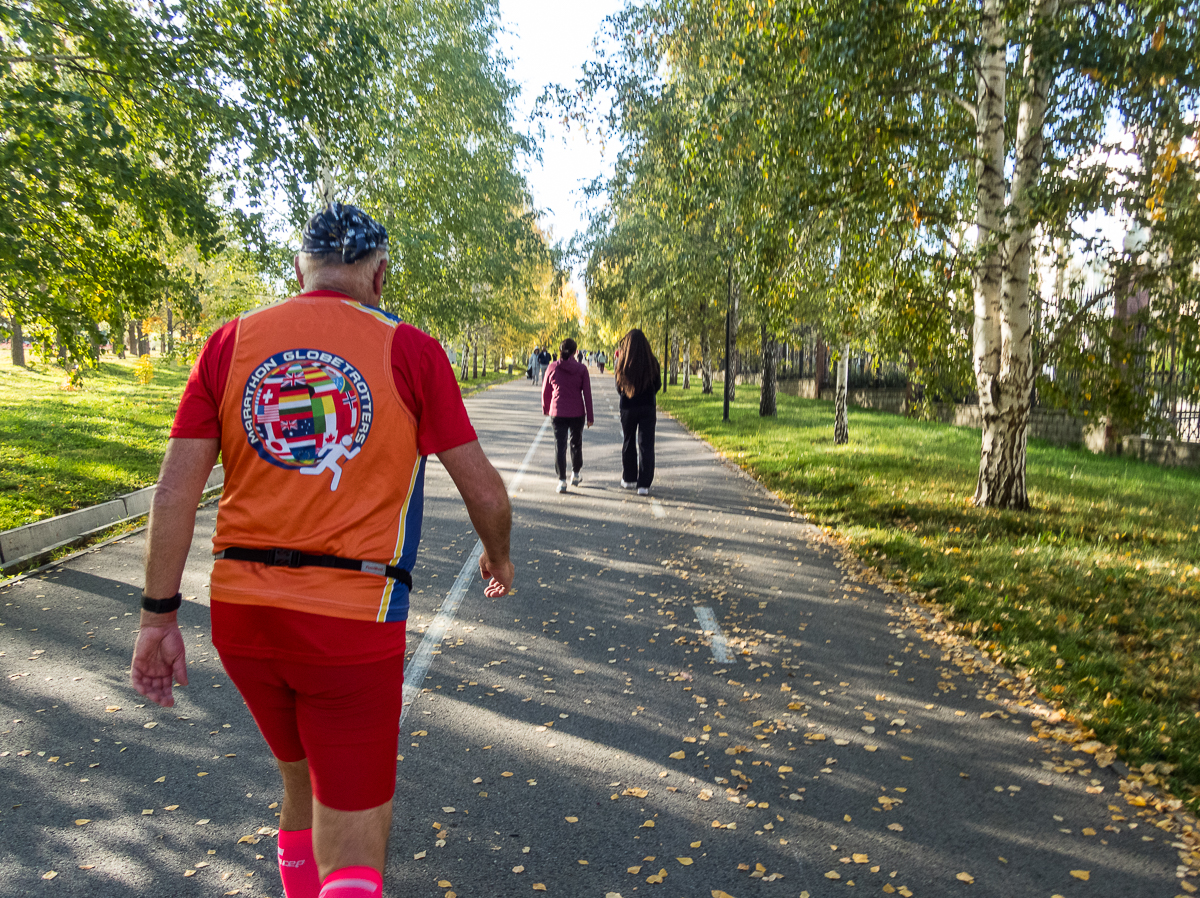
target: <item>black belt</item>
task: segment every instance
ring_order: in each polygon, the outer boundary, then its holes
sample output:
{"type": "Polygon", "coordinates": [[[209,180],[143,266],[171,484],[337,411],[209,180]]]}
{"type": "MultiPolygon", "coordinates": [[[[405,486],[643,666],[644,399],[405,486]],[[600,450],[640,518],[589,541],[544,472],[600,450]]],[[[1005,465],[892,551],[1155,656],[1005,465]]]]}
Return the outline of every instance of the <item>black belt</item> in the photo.
{"type": "Polygon", "coordinates": [[[215,554],[215,558],[256,562],[272,566],[294,567],[313,566],[359,571],[398,580],[410,590],[412,589],[412,578],[409,571],[399,567],[378,562],[364,561],[329,555],[308,554],[297,550],[276,548],[270,549],[255,549],[239,547],[230,547],[215,554]]]}

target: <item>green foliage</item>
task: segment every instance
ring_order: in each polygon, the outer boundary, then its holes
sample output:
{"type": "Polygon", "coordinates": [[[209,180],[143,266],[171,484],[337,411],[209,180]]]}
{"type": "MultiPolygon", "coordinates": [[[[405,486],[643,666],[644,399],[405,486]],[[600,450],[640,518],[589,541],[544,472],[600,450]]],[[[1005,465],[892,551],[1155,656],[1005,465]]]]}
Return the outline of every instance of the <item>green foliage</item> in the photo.
{"type": "Polygon", "coordinates": [[[430,330],[457,329],[500,317],[499,290],[520,284],[524,260],[549,258],[549,250],[537,229],[519,162],[534,146],[513,127],[510,105],[515,93],[496,45],[498,10],[492,0],[411,0],[407,2],[308,0],[283,5],[262,0],[186,0],[137,4],[124,0],[22,0],[0,7],[0,62],[9,74],[0,85],[0,184],[6,196],[0,222],[0,316],[22,323],[28,336],[51,351],[86,363],[102,338],[102,321],[115,333],[172,299],[190,324],[212,323],[264,298],[263,271],[273,280],[285,271],[277,234],[300,226],[325,199],[358,202],[386,222],[392,236],[393,268],[385,304],[430,330]]]}
{"type": "MultiPolygon", "coordinates": [[[[699,311],[675,317],[693,337],[722,306],[727,271],[743,289],[743,316],[781,335],[796,323],[817,325],[830,343],[852,342],[873,353],[911,361],[915,380],[958,394],[971,391],[972,278],[982,247],[970,235],[977,203],[975,103],[980,21],[978,3],[891,0],[866,4],[747,3],[655,0],[628,8],[610,20],[608,48],[572,92],[561,88],[553,97],[566,114],[612,133],[624,148],[603,191],[609,203],[594,220],[587,247],[590,296],[611,320],[662,320],[668,307],[699,311]]],[[[1059,4],[1050,27],[1034,32],[1029,3],[1005,6],[1009,67],[1007,157],[1012,162],[1025,50],[1052,75],[1045,151],[1028,222],[1009,219],[1005,228],[1033,225],[1049,257],[1035,279],[1077,256],[1150,294],[1149,306],[1129,326],[1157,345],[1196,346],[1200,158],[1193,144],[1200,83],[1196,20],[1171,3],[1059,4]],[[1103,210],[1152,226],[1147,251],[1134,261],[1108,250],[1087,230],[1089,217],[1103,210]]],[[[1058,400],[1076,409],[1103,407],[1129,420],[1145,420],[1154,394],[1113,375],[1129,343],[1111,327],[1112,301],[1087,304],[1065,288],[1041,322],[1050,337],[1040,342],[1035,363],[1047,398],[1056,392],[1044,373],[1052,369],[1079,371],[1083,388],[1058,400]]]]}
{"type": "Polygon", "coordinates": [[[758,396],[739,393],[740,416],[722,424],[720,398],[674,390],[659,400],[661,405],[816,523],[837,528],[864,561],[922,595],[935,597],[957,627],[1013,668],[1029,669],[1048,698],[1059,701],[1102,739],[1118,746],[1131,766],[1149,762],[1176,765],[1171,784],[1196,809],[1200,767],[1193,748],[1200,740],[1200,656],[1193,650],[1200,635],[1200,530],[1194,511],[1200,504],[1200,477],[1195,470],[1159,468],[1143,463],[1032,443],[1029,452],[1034,512],[982,510],[970,506],[977,471],[972,456],[979,432],[853,408],[850,445],[834,447],[828,404],[780,396],[777,419],[754,417],[758,396]]]}

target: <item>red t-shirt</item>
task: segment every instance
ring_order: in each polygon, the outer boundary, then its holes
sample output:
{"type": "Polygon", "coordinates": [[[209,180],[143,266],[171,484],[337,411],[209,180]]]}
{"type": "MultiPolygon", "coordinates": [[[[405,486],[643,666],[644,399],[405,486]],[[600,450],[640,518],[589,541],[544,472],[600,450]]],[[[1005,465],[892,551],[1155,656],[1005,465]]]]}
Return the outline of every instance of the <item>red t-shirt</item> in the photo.
{"type": "MultiPolygon", "coordinates": [[[[238,655],[315,663],[372,662],[404,650],[404,622],[387,623],[347,620],[259,606],[212,601],[213,643],[220,651],[238,655]]],[[[418,450],[421,455],[434,454],[474,441],[477,437],[468,417],[453,370],[444,350],[436,340],[411,325],[401,323],[396,326],[391,358],[393,376],[399,396],[416,418],[418,450]]],[[[204,439],[220,437],[219,411],[231,366],[238,325],[237,318],[218,329],[206,343],[187,382],[170,434],[171,438],[204,439]]],[[[309,291],[305,297],[328,297],[338,302],[349,297],[330,291],[309,291]]]]}

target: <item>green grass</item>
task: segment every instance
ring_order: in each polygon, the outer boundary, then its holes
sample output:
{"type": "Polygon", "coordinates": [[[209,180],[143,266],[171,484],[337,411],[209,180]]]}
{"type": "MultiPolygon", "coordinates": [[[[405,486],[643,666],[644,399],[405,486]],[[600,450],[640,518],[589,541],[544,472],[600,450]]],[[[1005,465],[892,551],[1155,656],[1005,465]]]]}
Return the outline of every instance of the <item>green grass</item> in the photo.
{"type": "Polygon", "coordinates": [[[833,404],[780,396],[778,418],[759,419],[757,388],[742,388],[728,424],[722,422],[721,396],[674,389],[660,405],[817,523],[837,528],[865,562],[940,603],[955,626],[1009,666],[1030,671],[1040,689],[1103,740],[1117,746],[1130,766],[1150,765],[1193,810],[1200,809],[1200,516],[1200,471],[1172,469],[1030,441],[1026,474],[1033,512],[978,510],[972,504],[979,454],[979,431],[851,408],[849,445],[833,445],[833,404]]]}
{"type": "MultiPolygon", "coordinates": [[[[508,375],[506,366],[502,366],[500,372],[487,371],[481,372],[480,377],[459,381],[461,391],[464,396],[495,385],[524,377],[524,369],[518,371],[514,368],[514,374],[508,375]]],[[[461,370],[456,368],[456,375],[461,370]]]]}
{"type": "Polygon", "coordinates": [[[80,390],[65,390],[66,376],[61,369],[40,365],[16,369],[6,360],[0,364],[0,531],[108,500],[155,482],[178,400],[187,378],[187,369],[156,360],[152,383],[141,386],[134,377],[134,361],[105,357],[98,371],[89,374],[80,390]]]}

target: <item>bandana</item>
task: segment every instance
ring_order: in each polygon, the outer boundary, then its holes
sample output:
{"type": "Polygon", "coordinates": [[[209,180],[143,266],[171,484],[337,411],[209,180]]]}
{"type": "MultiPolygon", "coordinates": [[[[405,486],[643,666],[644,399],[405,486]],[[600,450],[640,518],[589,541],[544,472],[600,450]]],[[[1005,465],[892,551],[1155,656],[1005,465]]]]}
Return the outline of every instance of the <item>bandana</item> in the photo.
{"type": "Polygon", "coordinates": [[[326,206],[325,210],[310,218],[302,233],[301,252],[312,254],[339,252],[344,263],[349,264],[355,263],[379,247],[387,244],[388,240],[386,229],[357,207],[333,202],[326,206]]]}

